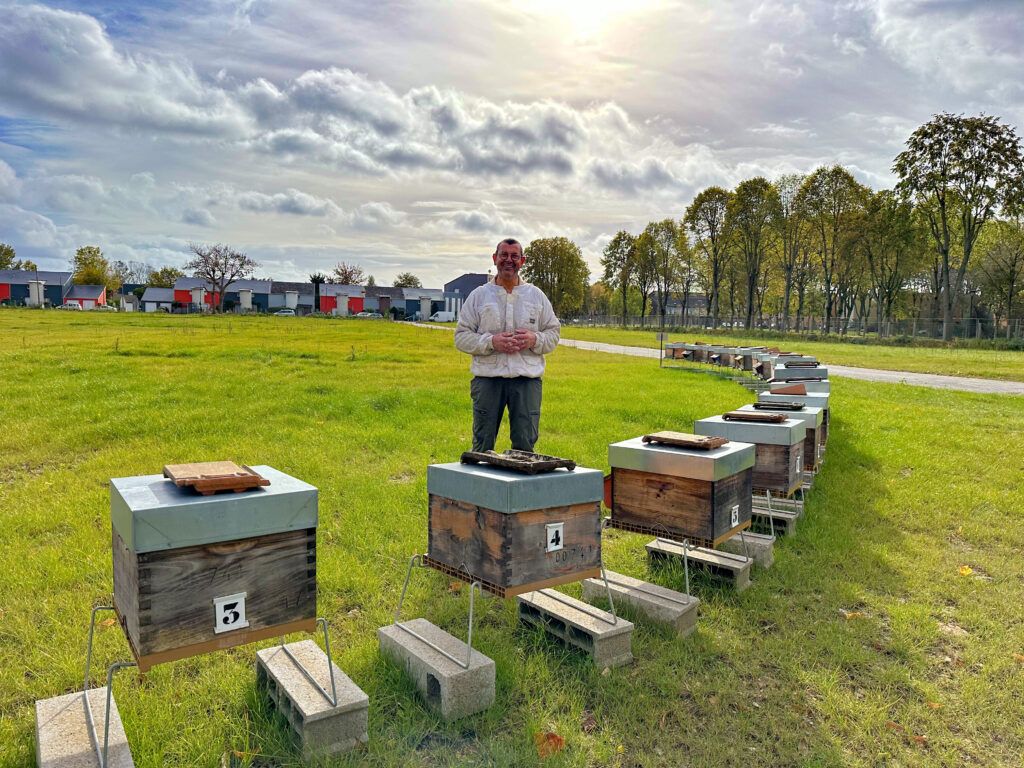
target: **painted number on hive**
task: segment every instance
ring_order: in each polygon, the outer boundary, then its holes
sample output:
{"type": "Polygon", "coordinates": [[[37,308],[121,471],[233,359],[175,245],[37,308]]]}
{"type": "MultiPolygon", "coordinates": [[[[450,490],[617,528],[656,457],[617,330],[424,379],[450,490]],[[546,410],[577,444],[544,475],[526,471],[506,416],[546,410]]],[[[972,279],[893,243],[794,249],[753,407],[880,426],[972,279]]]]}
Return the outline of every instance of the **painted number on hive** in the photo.
{"type": "Polygon", "coordinates": [[[733,505],[731,509],[730,523],[730,527],[736,527],[739,523],[739,505],[733,505]]]}
{"type": "Polygon", "coordinates": [[[560,523],[546,524],[546,552],[555,552],[563,549],[564,543],[564,523],[560,523]]]}
{"type": "Polygon", "coordinates": [[[214,598],[215,628],[215,633],[222,633],[248,627],[249,623],[246,618],[245,604],[246,592],[214,598]]]}

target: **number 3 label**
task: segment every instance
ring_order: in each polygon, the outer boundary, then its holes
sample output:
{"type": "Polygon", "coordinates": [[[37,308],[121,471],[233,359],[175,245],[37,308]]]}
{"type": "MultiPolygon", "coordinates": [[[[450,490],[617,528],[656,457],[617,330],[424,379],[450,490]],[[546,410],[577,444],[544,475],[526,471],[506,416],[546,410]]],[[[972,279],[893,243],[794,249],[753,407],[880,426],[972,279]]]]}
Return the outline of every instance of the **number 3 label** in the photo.
{"type": "Polygon", "coordinates": [[[250,623],[246,620],[245,603],[247,593],[244,592],[222,597],[214,598],[215,628],[215,633],[221,633],[248,627],[250,623]]]}

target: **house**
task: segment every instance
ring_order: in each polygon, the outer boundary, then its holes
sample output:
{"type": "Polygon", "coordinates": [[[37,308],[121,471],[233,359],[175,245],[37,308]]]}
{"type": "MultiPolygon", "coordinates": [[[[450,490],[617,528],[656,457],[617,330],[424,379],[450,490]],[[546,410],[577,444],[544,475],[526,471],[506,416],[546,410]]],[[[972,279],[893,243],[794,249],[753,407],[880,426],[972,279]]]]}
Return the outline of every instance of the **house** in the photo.
{"type": "Polygon", "coordinates": [[[61,306],[64,302],[64,298],[71,289],[72,283],[72,273],[68,272],[25,270],[0,270],[0,303],[21,306],[61,306]]]}
{"type": "Polygon", "coordinates": [[[364,311],[365,299],[365,287],[356,285],[324,284],[321,287],[321,296],[320,311],[328,314],[353,315],[364,311]]]}
{"type": "MultiPolygon", "coordinates": [[[[685,314],[688,318],[707,315],[709,306],[707,297],[700,293],[691,293],[686,296],[685,314]]],[[[683,308],[683,297],[677,293],[671,293],[666,304],[666,317],[675,318],[682,318],[684,313],[683,308]]],[[[651,316],[660,314],[658,302],[659,295],[656,291],[651,298],[651,316]]]]}
{"type": "Polygon", "coordinates": [[[308,314],[314,311],[314,286],[308,282],[292,282],[272,281],[268,310],[272,312],[282,309],[293,309],[298,314],[308,314]]]}
{"type": "Polygon", "coordinates": [[[445,298],[443,289],[413,288],[402,288],[404,298],[406,317],[415,317],[419,313],[419,319],[427,320],[435,311],[444,311],[445,305],[445,298]]]}
{"type": "Polygon", "coordinates": [[[150,286],[146,288],[141,299],[142,308],[146,312],[154,312],[162,310],[170,312],[174,306],[175,302],[175,288],[163,288],[150,286]]]}
{"type": "Polygon", "coordinates": [[[476,288],[486,284],[490,278],[489,274],[477,273],[466,273],[444,285],[444,292],[447,294],[461,294],[464,299],[470,292],[476,288]]]}
{"type": "Polygon", "coordinates": [[[72,285],[69,291],[64,297],[63,304],[76,303],[84,310],[92,310],[97,306],[106,304],[106,287],[101,285],[72,285]]]}
{"type": "Polygon", "coordinates": [[[367,286],[365,290],[364,311],[378,312],[383,315],[388,315],[393,308],[400,310],[403,317],[405,313],[404,294],[404,289],[400,288],[379,286],[367,286]]]}
{"type": "MultiPolygon", "coordinates": [[[[223,307],[224,311],[256,312],[266,312],[270,309],[271,281],[241,279],[228,284],[225,288],[223,307]]],[[[219,296],[212,284],[204,279],[192,277],[181,277],[176,280],[174,286],[174,302],[180,306],[197,305],[205,305],[211,308],[220,308],[219,296]]]]}

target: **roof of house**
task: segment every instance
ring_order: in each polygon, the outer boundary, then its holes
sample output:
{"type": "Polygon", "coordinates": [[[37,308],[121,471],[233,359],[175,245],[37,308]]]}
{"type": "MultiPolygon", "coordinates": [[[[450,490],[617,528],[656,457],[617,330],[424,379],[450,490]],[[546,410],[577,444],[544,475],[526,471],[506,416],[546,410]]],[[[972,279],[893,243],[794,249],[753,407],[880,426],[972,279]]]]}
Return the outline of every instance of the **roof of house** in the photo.
{"type": "Polygon", "coordinates": [[[414,300],[427,299],[440,301],[444,299],[444,293],[443,289],[420,288],[403,288],[403,297],[407,300],[414,300]]]}
{"type": "Polygon", "coordinates": [[[307,282],[287,282],[274,280],[271,285],[271,294],[283,294],[287,292],[294,291],[300,293],[308,293],[312,295],[313,285],[307,282]]]}
{"type": "Polygon", "coordinates": [[[98,300],[103,294],[106,289],[104,285],[73,285],[66,298],[75,299],[98,300]]]}
{"type": "MultiPolygon", "coordinates": [[[[248,289],[256,293],[267,294],[271,292],[271,281],[241,279],[228,284],[225,292],[236,292],[243,289],[248,289]]],[[[201,287],[208,291],[213,291],[213,285],[208,281],[194,277],[180,277],[175,280],[174,290],[190,290],[201,287]]]]}
{"type": "Polygon", "coordinates": [[[68,272],[24,270],[0,270],[0,283],[11,284],[26,284],[31,281],[42,281],[48,284],[56,284],[63,285],[69,282],[72,277],[72,273],[68,272]]]}
{"type": "Polygon", "coordinates": [[[174,288],[169,288],[153,287],[151,286],[146,288],[142,298],[142,302],[163,302],[174,303],[174,288]]]}
{"type": "Polygon", "coordinates": [[[365,289],[365,296],[368,298],[379,298],[383,297],[398,298],[404,298],[404,289],[400,288],[384,286],[367,286],[365,289]]]}
{"type": "Polygon", "coordinates": [[[444,288],[445,292],[455,292],[457,289],[460,293],[467,294],[472,290],[487,283],[489,275],[485,273],[466,273],[445,284],[444,288]]]}
{"type": "Polygon", "coordinates": [[[355,285],[323,284],[321,287],[321,296],[334,296],[361,297],[366,295],[366,288],[363,286],[355,285]]]}

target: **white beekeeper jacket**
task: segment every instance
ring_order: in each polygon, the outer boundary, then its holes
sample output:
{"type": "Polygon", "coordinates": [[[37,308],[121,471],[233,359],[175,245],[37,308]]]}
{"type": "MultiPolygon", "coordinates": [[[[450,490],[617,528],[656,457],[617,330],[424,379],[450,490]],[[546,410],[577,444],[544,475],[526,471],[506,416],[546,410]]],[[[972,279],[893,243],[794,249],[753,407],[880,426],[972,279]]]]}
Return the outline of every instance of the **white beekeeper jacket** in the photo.
{"type": "Polygon", "coordinates": [[[560,336],[560,324],[547,297],[536,286],[522,281],[509,293],[492,279],[488,283],[473,290],[468,296],[461,309],[455,333],[455,344],[458,349],[472,356],[471,372],[474,376],[512,378],[517,377],[539,378],[543,375],[545,364],[544,355],[554,351],[560,336]],[[494,334],[527,328],[536,334],[537,340],[533,348],[516,353],[499,353],[494,350],[491,340],[494,334]]]}

